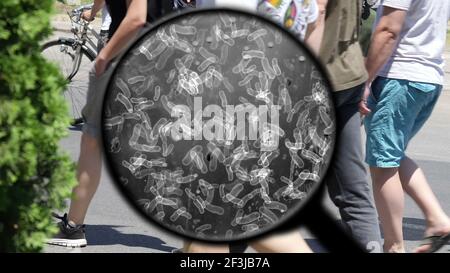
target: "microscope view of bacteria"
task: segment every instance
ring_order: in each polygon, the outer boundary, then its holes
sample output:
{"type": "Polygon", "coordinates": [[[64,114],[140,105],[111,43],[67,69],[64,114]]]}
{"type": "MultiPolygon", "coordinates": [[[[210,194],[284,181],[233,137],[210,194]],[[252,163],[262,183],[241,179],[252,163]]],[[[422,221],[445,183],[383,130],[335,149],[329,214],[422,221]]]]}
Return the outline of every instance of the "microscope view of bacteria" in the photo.
{"type": "Polygon", "coordinates": [[[177,17],[146,33],[123,57],[111,82],[104,106],[104,145],[113,172],[132,199],[148,217],[173,230],[193,237],[222,240],[248,237],[275,226],[294,214],[321,181],[329,164],[334,144],[335,124],[329,91],[322,74],[308,53],[292,36],[265,20],[244,14],[231,12],[209,11],[177,17]]]}

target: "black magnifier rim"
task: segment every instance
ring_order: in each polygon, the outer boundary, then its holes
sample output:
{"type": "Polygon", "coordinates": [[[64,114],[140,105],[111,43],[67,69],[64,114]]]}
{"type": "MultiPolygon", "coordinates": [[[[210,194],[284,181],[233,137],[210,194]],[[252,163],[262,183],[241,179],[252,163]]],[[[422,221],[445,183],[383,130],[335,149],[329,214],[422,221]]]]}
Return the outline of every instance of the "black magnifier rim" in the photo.
{"type": "Polygon", "coordinates": [[[317,195],[322,191],[324,179],[327,177],[328,171],[334,156],[336,141],[336,117],[332,94],[333,90],[327,71],[310,49],[292,33],[266,17],[250,12],[228,8],[201,8],[199,9],[191,9],[181,12],[173,13],[158,20],[147,30],[139,35],[117,59],[117,63],[109,80],[103,101],[101,119],[102,123],[101,134],[102,146],[105,156],[105,166],[119,190],[125,198],[139,214],[148,221],[164,230],[181,237],[185,239],[215,244],[240,242],[254,240],[280,228],[287,222],[291,222],[296,215],[300,215],[303,208],[317,195]],[[323,82],[327,89],[328,97],[330,103],[329,108],[335,125],[335,129],[332,135],[332,149],[329,162],[324,166],[325,170],[321,180],[309,191],[307,196],[289,212],[286,213],[282,219],[271,225],[262,229],[243,236],[234,236],[230,238],[217,238],[197,237],[187,233],[183,233],[160,222],[146,214],[143,210],[137,203],[128,189],[121,183],[117,179],[118,175],[117,171],[113,164],[105,144],[106,142],[104,121],[105,119],[105,106],[107,97],[113,81],[125,58],[131,50],[135,49],[135,45],[143,40],[150,33],[156,31],[159,27],[186,16],[212,13],[230,13],[239,16],[245,16],[251,18],[255,18],[275,28],[285,35],[289,36],[303,51],[315,68],[320,74],[323,82]]]}

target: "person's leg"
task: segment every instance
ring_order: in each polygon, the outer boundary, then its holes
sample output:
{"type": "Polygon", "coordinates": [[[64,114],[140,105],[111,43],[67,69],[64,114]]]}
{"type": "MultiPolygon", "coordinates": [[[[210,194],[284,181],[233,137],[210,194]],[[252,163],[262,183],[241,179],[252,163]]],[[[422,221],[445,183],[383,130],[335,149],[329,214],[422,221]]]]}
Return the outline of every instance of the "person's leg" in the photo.
{"type": "Polygon", "coordinates": [[[299,231],[293,231],[287,233],[271,235],[267,237],[250,243],[249,245],[257,251],[261,253],[312,253],[311,249],[302,237],[299,231]]]}
{"type": "Polygon", "coordinates": [[[447,217],[440,207],[434,195],[429,187],[423,174],[415,163],[405,156],[405,152],[410,140],[420,129],[431,114],[433,108],[440,94],[441,86],[387,78],[378,78],[372,85],[372,96],[369,100],[373,112],[366,117],[367,145],[366,161],[371,167],[376,202],[379,211],[385,237],[385,250],[392,251],[403,250],[402,222],[403,210],[403,190],[411,195],[431,221],[442,222],[436,225],[445,225],[447,217]]]}
{"type": "Polygon", "coordinates": [[[371,171],[375,201],[378,213],[380,218],[384,236],[384,252],[399,253],[405,252],[403,241],[402,221],[404,209],[404,194],[398,170],[398,168],[381,168],[371,167],[371,171]]]}
{"type": "Polygon", "coordinates": [[[107,70],[99,77],[95,76],[94,66],[89,73],[89,83],[87,95],[87,102],[82,111],[84,120],[83,129],[83,133],[81,138],[80,153],[77,169],[78,184],[73,190],[73,197],[70,204],[69,213],[62,216],[54,216],[61,220],[58,224],[60,232],[46,242],[46,243],[64,246],[81,247],[87,245],[85,234],[84,221],[90,203],[99,185],[102,166],[101,146],[100,137],[103,98],[106,91],[107,85],[117,62],[112,62],[107,70]]]}
{"type": "MultiPolygon", "coordinates": [[[[312,251],[298,231],[294,231],[286,233],[271,235],[271,236],[249,243],[249,245],[257,251],[261,253],[312,253],[312,251]]],[[[183,253],[228,253],[230,250],[228,245],[217,245],[207,244],[198,242],[188,241],[184,241],[183,253]]]]}
{"type": "Polygon", "coordinates": [[[337,141],[333,161],[326,179],[329,193],[331,199],[338,208],[345,228],[356,241],[365,249],[369,251],[377,251],[380,247],[372,247],[376,244],[381,246],[381,239],[377,214],[368,182],[366,169],[363,163],[363,157],[360,124],[361,126],[361,119],[358,110],[358,103],[361,97],[362,85],[351,90],[335,92],[334,97],[338,129],[337,127],[337,141]]]}
{"type": "Polygon", "coordinates": [[[199,242],[189,241],[184,241],[183,253],[229,253],[229,249],[228,245],[222,245],[208,244],[199,242]]]}
{"type": "Polygon", "coordinates": [[[84,223],[84,220],[90,203],[99,185],[102,166],[102,159],[100,146],[98,139],[86,133],[83,133],[81,138],[80,153],[77,170],[78,185],[73,190],[73,194],[68,215],[68,219],[79,225],[84,223]]]}
{"type": "Polygon", "coordinates": [[[412,107],[410,111],[403,109],[404,105],[408,103],[408,88],[407,81],[379,77],[372,83],[372,94],[368,101],[369,108],[373,111],[365,119],[365,125],[367,137],[366,144],[366,161],[370,167],[374,194],[377,210],[380,218],[384,236],[384,244],[383,248],[385,252],[404,252],[402,221],[404,209],[404,193],[400,179],[398,168],[403,157],[407,142],[406,136],[413,126],[408,121],[410,117],[415,115],[416,110],[412,107]]]}
{"type": "Polygon", "coordinates": [[[100,137],[101,133],[102,115],[101,111],[104,97],[109,80],[116,62],[112,62],[107,70],[98,78],[95,74],[95,65],[91,70],[89,74],[89,83],[86,104],[82,111],[84,121],[82,138],[81,136],[80,154],[78,162],[77,171],[78,184],[73,191],[74,195],[72,199],[68,216],[69,220],[73,221],[77,224],[83,224],[89,205],[99,185],[102,166],[101,142],[100,137]]]}
{"type": "Polygon", "coordinates": [[[99,185],[102,165],[102,160],[100,143],[101,113],[103,98],[109,78],[113,70],[111,65],[109,69],[100,77],[96,77],[94,69],[89,72],[89,83],[87,97],[87,103],[82,111],[84,120],[83,131],[81,138],[80,153],[77,169],[77,174],[78,184],[73,190],[73,194],[68,214],[61,216],[56,215],[54,216],[61,221],[58,224],[60,231],[46,243],[63,246],[80,247],[87,245],[85,234],[84,221],[89,205],[99,185]]]}
{"type": "MultiPolygon", "coordinates": [[[[420,168],[413,160],[407,157],[401,161],[400,172],[400,178],[403,188],[408,195],[410,195],[420,208],[424,214],[427,223],[427,227],[425,232],[425,236],[445,234],[450,233],[450,219],[443,210],[431,189],[422,170],[420,168]]],[[[423,246],[417,249],[418,252],[422,252],[427,250],[429,246],[423,246]]]]}
{"type": "Polygon", "coordinates": [[[107,30],[101,30],[99,34],[100,38],[97,43],[97,53],[99,53],[101,51],[108,41],[108,37],[109,31],[107,30]]]}
{"type": "Polygon", "coordinates": [[[243,242],[236,242],[230,243],[229,248],[230,253],[244,253],[248,247],[248,244],[249,243],[241,241],[243,242]]]}

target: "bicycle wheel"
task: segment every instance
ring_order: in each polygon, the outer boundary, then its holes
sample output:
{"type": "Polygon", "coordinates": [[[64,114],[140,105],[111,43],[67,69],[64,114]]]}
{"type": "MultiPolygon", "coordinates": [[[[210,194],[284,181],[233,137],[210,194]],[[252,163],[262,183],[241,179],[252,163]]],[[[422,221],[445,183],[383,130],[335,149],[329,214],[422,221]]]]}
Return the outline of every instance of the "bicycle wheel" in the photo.
{"type": "Polygon", "coordinates": [[[45,58],[54,63],[60,68],[61,72],[69,82],[64,91],[64,96],[69,105],[70,113],[73,119],[72,125],[76,125],[83,122],[81,111],[85,104],[88,87],[88,75],[91,64],[95,58],[95,53],[80,46],[79,47],[75,46],[72,39],[58,39],[60,40],[51,41],[43,45],[42,52],[45,58]],[[77,51],[79,49],[81,59],[77,59],[78,54],[77,51]]]}

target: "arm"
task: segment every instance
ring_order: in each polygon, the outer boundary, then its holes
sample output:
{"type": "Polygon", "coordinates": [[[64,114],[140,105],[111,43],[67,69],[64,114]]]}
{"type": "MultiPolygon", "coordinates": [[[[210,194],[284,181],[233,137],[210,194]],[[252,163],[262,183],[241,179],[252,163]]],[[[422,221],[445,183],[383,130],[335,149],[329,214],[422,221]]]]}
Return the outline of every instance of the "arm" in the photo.
{"type": "Polygon", "coordinates": [[[369,78],[368,82],[371,83],[375,78],[378,72],[388,60],[391,56],[397,44],[405,19],[407,12],[403,10],[396,9],[384,6],[383,11],[383,15],[374,32],[366,61],[366,68],[369,74],[369,78]]]}
{"type": "Polygon", "coordinates": [[[328,0],[317,0],[318,9],[319,11],[319,15],[317,19],[314,23],[308,25],[307,32],[305,37],[305,41],[307,45],[311,48],[316,55],[319,55],[325,27],[326,7],[328,3],[328,0]]]}
{"type": "Polygon", "coordinates": [[[383,8],[383,14],[373,34],[367,58],[365,63],[369,76],[369,78],[366,84],[363,98],[360,104],[360,110],[361,114],[365,115],[371,112],[368,108],[366,104],[368,96],[370,93],[370,86],[379,71],[385,64],[391,56],[398,42],[399,37],[404,24],[407,12],[406,10],[397,9],[385,6],[383,8]]]}
{"type": "Polygon", "coordinates": [[[95,17],[99,10],[101,10],[105,4],[105,1],[103,0],[94,0],[93,6],[91,10],[87,10],[83,12],[82,17],[85,20],[89,21],[93,21],[95,18],[95,17]]]}
{"type": "Polygon", "coordinates": [[[108,63],[115,57],[119,54],[121,50],[125,48],[128,43],[136,36],[140,29],[144,26],[146,22],[147,12],[147,0],[130,0],[126,15],[116,31],[110,40],[106,45],[101,51],[98,56],[95,63],[97,76],[103,73],[108,63]]]}

